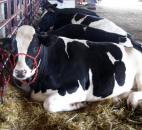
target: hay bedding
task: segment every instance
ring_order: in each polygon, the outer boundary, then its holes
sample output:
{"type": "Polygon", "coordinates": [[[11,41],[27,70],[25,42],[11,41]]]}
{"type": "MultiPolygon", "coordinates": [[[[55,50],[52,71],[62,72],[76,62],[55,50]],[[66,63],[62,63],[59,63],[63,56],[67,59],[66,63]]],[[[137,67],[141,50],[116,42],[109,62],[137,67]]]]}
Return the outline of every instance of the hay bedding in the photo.
{"type": "Polygon", "coordinates": [[[2,105],[0,105],[0,130],[142,130],[142,109],[140,108],[134,112],[130,111],[125,107],[126,103],[123,101],[119,107],[117,107],[113,105],[111,100],[96,103],[92,103],[87,106],[86,108],[76,111],[70,112],[50,113],[45,111],[42,106],[42,103],[34,102],[27,98],[26,97],[24,93],[18,90],[12,86],[9,86],[8,89],[7,93],[5,97],[5,103],[2,105]]]}

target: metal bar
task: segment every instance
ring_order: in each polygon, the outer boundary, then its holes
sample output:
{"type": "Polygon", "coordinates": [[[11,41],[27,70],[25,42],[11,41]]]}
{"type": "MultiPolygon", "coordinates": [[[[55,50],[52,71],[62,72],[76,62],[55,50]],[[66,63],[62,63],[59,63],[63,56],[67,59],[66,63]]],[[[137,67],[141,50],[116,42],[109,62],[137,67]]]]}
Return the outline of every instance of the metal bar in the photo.
{"type": "Polygon", "coordinates": [[[21,25],[25,18],[22,18],[19,22],[16,28],[12,30],[14,31],[10,32],[12,33],[8,35],[8,37],[12,37],[17,30],[20,25],[21,25]]]}
{"type": "Polygon", "coordinates": [[[1,4],[2,3],[6,3],[8,1],[6,0],[1,0],[0,3],[1,4]]]}
{"type": "MultiPolygon", "coordinates": [[[[7,19],[10,19],[11,15],[11,0],[7,0],[7,19]]],[[[11,31],[11,25],[12,27],[11,22],[7,22],[8,28],[8,35],[11,31]]],[[[12,20],[12,19],[11,18],[11,20],[12,20]]]]}
{"type": "MultiPolygon", "coordinates": [[[[14,0],[14,15],[16,13],[17,9],[17,0],[14,0]]],[[[17,23],[17,19],[15,17],[14,19],[14,25],[18,24],[17,23]]]]}
{"type": "Polygon", "coordinates": [[[20,10],[18,11],[7,20],[3,23],[2,24],[1,26],[0,24],[0,29],[2,29],[4,27],[13,19],[22,11],[20,10]]]}
{"type": "Polygon", "coordinates": [[[19,5],[17,5],[18,0],[13,0],[14,8],[14,13],[15,14],[11,15],[11,2],[13,1],[9,0],[0,0],[0,4],[2,3],[6,3],[7,5],[7,17],[5,21],[4,19],[1,23],[0,21],[0,29],[4,28],[5,26],[7,30],[8,37],[11,37],[16,31],[19,25],[20,26],[22,23],[27,24],[31,24],[29,23],[33,20],[32,19],[36,13],[39,7],[39,0],[19,0],[19,5]],[[17,15],[21,15],[21,13],[23,14],[22,17],[22,19],[17,20],[17,15]],[[21,9],[18,9],[19,8],[21,9]]]}

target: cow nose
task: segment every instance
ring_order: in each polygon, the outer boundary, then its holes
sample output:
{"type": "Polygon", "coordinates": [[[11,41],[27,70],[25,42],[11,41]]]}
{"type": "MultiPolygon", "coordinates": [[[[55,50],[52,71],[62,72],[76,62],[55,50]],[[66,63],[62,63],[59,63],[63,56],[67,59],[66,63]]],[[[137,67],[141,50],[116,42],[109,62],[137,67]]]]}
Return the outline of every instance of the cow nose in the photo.
{"type": "Polygon", "coordinates": [[[16,77],[20,78],[24,78],[26,73],[28,72],[25,70],[15,70],[16,77]]]}

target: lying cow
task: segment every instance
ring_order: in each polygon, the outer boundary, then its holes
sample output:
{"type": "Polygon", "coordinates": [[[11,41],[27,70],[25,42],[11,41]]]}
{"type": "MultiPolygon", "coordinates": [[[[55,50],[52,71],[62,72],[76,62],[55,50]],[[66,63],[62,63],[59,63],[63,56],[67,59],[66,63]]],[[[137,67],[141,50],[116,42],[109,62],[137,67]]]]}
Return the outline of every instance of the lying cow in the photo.
{"type": "Polygon", "coordinates": [[[131,36],[130,34],[127,34],[127,36],[118,34],[116,33],[107,32],[103,30],[95,28],[88,27],[80,24],[69,24],[67,25],[66,25],[56,30],[48,31],[48,33],[43,33],[43,35],[46,34],[44,35],[54,34],[58,36],[62,36],[67,37],[73,39],[83,39],[91,41],[100,42],[114,42],[118,44],[121,44],[127,47],[133,47],[142,52],[142,48],[141,44],[137,43],[131,36]]]}
{"type": "Polygon", "coordinates": [[[47,12],[43,15],[40,22],[39,23],[39,31],[42,32],[47,32],[47,31],[52,29],[55,30],[67,24],[83,24],[88,26],[94,28],[100,29],[105,31],[122,35],[127,35],[127,32],[122,29],[118,26],[109,20],[98,16],[97,14],[93,12],[94,13],[93,15],[91,11],[88,12],[87,10],[83,9],[74,8],[66,9],[68,8],[63,9],[59,9],[51,5],[47,8],[47,12]]]}
{"type": "Polygon", "coordinates": [[[42,101],[45,103],[43,105],[45,109],[51,112],[70,111],[78,109],[84,106],[83,102],[89,102],[98,101],[118,96],[122,94],[128,94],[127,104],[132,106],[132,108],[136,108],[138,104],[138,101],[142,99],[142,54],[134,48],[126,47],[110,42],[109,43],[105,42],[100,43],[98,42],[92,42],[85,40],[80,40],[67,38],[54,35],[44,37],[36,35],[35,30],[32,26],[24,25],[17,30],[17,34],[13,40],[9,39],[1,39],[1,41],[6,41],[0,46],[10,51],[14,54],[15,66],[13,72],[13,76],[20,81],[31,80],[30,86],[32,90],[31,94],[31,98],[38,101],[42,101]],[[133,92],[132,89],[138,90],[133,92]],[[42,43],[39,41],[43,41],[42,43]]]}

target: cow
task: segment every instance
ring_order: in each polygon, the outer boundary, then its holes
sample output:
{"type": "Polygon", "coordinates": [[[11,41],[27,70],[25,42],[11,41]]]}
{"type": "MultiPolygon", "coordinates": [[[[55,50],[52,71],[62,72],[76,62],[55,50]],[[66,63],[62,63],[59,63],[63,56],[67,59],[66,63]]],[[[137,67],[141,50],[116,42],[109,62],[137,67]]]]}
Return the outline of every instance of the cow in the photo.
{"type": "Polygon", "coordinates": [[[121,44],[127,47],[133,47],[142,52],[142,48],[141,44],[135,41],[130,34],[127,34],[127,36],[118,34],[117,33],[113,33],[105,31],[100,29],[88,27],[88,26],[80,24],[70,24],[66,25],[56,30],[52,30],[47,32],[48,33],[39,33],[43,35],[43,36],[54,34],[58,36],[62,36],[67,37],[73,39],[83,39],[96,42],[114,42],[118,44],[121,44]]]}
{"type": "Polygon", "coordinates": [[[52,29],[55,30],[65,25],[70,24],[81,24],[94,28],[100,29],[108,32],[115,33],[122,35],[127,35],[127,32],[121,28],[111,21],[107,19],[103,18],[99,16],[94,12],[83,9],[75,8],[71,8],[59,9],[55,7],[55,6],[51,4],[47,4],[48,6],[43,8],[46,8],[47,12],[43,15],[39,23],[39,24],[38,28],[39,32],[46,32],[52,29]]]}
{"type": "Polygon", "coordinates": [[[38,101],[42,101],[44,106],[45,110],[52,112],[69,111],[75,110],[85,106],[85,102],[92,102],[104,100],[124,94],[127,95],[127,105],[129,105],[134,109],[137,107],[138,103],[142,98],[142,55],[139,51],[132,47],[126,47],[122,45],[117,44],[113,42],[95,42],[84,40],[73,39],[65,37],[53,35],[48,35],[47,37],[43,37],[37,34],[32,26],[24,25],[19,27],[15,36],[11,39],[1,39],[2,44],[0,44],[0,47],[9,51],[14,55],[15,66],[13,72],[13,77],[22,82],[28,79],[31,90],[31,99],[38,101]]]}
{"type": "Polygon", "coordinates": [[[68,8],[60,9],[51,7],[50,6],[46,12],[45,10],[45,14],[44,12],[39,23],[39,26],[38,27],[40,32],[45,32],[51,29],[55,29],[54,30],[67,24],[71,23],[71,20],[73,20],[76,14],[77,15],[79,13],[80,13],[86,16],[87,15],[91,15],[95,18],[97,19],[101,19],[96,13],[89,11],[85,9],[77,8],[68,8]]]}

